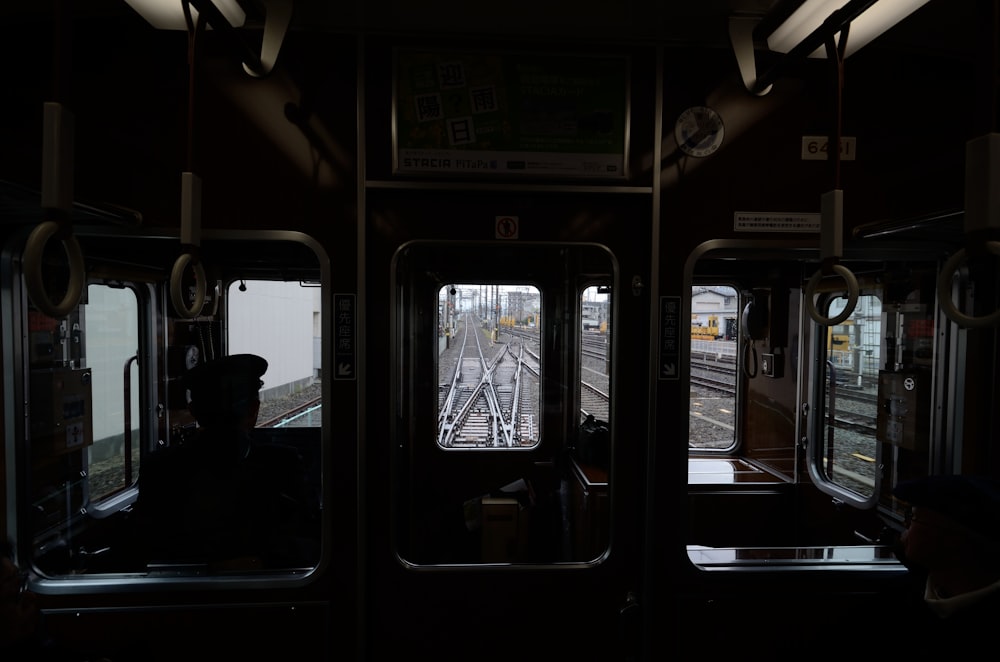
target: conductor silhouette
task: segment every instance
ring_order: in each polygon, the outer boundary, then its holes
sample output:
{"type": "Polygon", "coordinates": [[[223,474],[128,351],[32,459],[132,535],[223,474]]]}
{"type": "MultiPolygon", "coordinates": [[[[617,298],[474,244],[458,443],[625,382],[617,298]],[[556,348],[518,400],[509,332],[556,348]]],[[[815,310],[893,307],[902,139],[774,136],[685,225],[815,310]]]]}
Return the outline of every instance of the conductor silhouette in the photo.
{"type": "Polygon", "coordinates": [[[243,570],[314,565],[318,551],[318,501],[311,492],[302,458],[293,447],[256,441],[253,434],[260,406],[259,393],[268,364],[261,356],[239,353],[199,364],[183,377],[189,396],[189,409],[199,425],[193,437],[151,455],[141,466],[138,507],[149,562],[204,564],[214,570],[243,570]]]}

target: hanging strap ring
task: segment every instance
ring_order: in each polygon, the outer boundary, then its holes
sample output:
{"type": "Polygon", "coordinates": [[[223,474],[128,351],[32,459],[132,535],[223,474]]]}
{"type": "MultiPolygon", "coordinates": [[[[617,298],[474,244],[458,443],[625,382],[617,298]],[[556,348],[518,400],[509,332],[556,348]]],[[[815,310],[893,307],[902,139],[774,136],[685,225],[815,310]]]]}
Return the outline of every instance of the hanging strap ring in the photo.
{"type": "Polygon", "coordinates": [[[200,259],[191,251],[186,251],[179,255],[173,266],[170,279],[170,294],[173,305],[178,315],[186,319],[192,319],[198,316],[201,312],[205,302],[206,286],[206,278],[203,266],[200,259]],[[195,274],[195,297],[190,306],[186,303],[182,285],[184,273],[189,265],[193,267],[195,274]]]}
{"type": "MultiPolygon", "coordinates": [[[[958,310],[952,299],[951,284],[956,271],[966,257],[966,248],[961,248],[948,259],[942,267],[937,286],[937,291],[940,307],[946,316],[961,327],[966,328],[980,328],[995,325],[1000,321],[1000,309],[981,317],[975,317],[967,315],[958,310]]],[[[1000,241],[987,241],[984,246],[995,255],[1000,255],[1000,241]]]]}
{"type": "Polygon", "coordinates": [[[848,318],[853,313],[856,306],[859,293],[859,288],[857,280],[853,273],[842,265],[834,263],[831,267],[834,273],[841,276],[847,284],[848,296],[847,304],[840,314],[832,318],[827,318],[820,314],[816,307],[814,299],[814,293],[823,275],[823,269],[817,270],[809,280],[805,292],[805,306],[808,313],[815,322],[824,326],[833,326],[839,324],[848,318]]]}
{"type": "Polygon", "coordinates": [[[84,258],[78,241],[71,231],[65,230],[62,223],[55,221],[44,221],[33,229],[27,240],[23,256],[23,267],[26,289],[33,304],[43,313],[53,318],[64,318],[77,306],[82,296],[85,277],[84,258]],[[69,271],[65,295],[59,303],[53,303],[46,292],[42,275],[43,254],[49,240],[61,234],[60,239],[68,261],[69,271]]]}

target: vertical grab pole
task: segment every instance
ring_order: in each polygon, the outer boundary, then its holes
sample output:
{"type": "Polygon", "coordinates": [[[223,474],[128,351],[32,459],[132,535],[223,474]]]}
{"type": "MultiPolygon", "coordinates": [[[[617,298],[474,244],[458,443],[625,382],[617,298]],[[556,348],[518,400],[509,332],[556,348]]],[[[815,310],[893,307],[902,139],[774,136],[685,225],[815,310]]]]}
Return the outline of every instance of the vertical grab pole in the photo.
{"type": "Polygon", "coordinates": [[[968,255],[991,253],[1000,256],[1000,240],[990,237],[998,237],[1000,228],[1000,133],[990,133],[971,140],[966,145],[966,165],[964,231],[966,239],[966,247],[961,248],[946,260],[939,275],[937,291],[940,309],[949,319],[964,328],[978,328],[996,325],[1000,320],[1000,308],[987,315],[976,317],[960,312],[952,299],[952,282],[957,271],[968,255]]]}

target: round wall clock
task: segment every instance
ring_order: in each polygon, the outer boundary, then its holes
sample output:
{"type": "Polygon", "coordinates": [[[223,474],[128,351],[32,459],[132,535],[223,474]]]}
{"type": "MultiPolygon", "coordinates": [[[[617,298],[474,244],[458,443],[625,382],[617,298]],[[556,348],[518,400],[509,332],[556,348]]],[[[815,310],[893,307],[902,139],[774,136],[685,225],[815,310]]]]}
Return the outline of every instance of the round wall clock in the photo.
{"type": "Polygon", "coordinates": [[[675,138],[680,149],[686,154],[697,157],[704,157],[712,154],[720,147],[724,139],[724,125],[718,113],[709,107],[701,106],[695,106],[686,109],[679,115],[675,125],[675,138]]]}

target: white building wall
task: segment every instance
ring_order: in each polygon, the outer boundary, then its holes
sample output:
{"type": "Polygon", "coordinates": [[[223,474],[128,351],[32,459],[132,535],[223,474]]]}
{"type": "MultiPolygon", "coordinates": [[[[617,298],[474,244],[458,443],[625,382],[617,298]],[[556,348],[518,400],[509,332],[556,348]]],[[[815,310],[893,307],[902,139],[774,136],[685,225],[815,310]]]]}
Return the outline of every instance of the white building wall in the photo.
{"type": "Polygon", "coordinates": [[[322,310],[321,306],[322,298],[322,288],[318,287],[312,288],[313,296],[313,361],[314,375],[322,375],[322,310]]]}
{"type": "Polygon", "coordinates": [[[246,292],[240,292],[238,283],[231,286],[228,296],[228,354],[251,353],[261,356],[268,361],[268,368],[263,378],[262,393],[264,397],[282,394],[312,383],[315,363],[314,354],[318,345],[315,341],[314,309],[320,305],[319,288],[299,286],[298,282],[246,281],[246,292]]]}
{"type": "MultiPolygon", "coordinates": [[[[123,434],[124,408],[124,367],[128,358],[134,355],[139,345],[138,334],[137,300],[133,290],[112,288],[102,285],[90,285],[88,289],[88,302],[84,309],[86,332],[83,339],[85,344],[86,367],[91,368],[91,390],[93,419],[92,424],[93,439],[98,440],[123,434]]],[[[138,428],[139,420],[138,393],[139,367],[134,361],[131,365],[131,420],[134,428],[138,428]]]]}
{"type": "Polygon", "coordinates": [[[692,296],[692,324],[698,324],[707,325],[710,316],[717,315],[721,326],[723,317],[737,317],[735,291],[728,306],[724,295],[716,291],[707,289],[702,291],[693,291],[692,296]]]}

